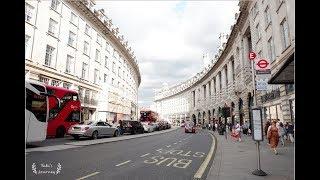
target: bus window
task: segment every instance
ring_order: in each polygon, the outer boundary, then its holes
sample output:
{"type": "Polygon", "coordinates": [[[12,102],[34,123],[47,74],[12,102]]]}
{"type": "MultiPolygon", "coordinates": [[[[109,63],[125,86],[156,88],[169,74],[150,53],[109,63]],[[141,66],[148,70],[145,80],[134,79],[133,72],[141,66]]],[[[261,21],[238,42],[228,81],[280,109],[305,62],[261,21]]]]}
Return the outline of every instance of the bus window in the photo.
{"type": "Polygon", "coordinates": [[[78,101],[78,99],[79,99],[77,94],[73,94],[72,99],[74,101],[78,101]]]}
{"type": "Polygon", "coordinates": [[[26,101],[26,109],[33,113],[37,119],[38,120],[41,122],[46,122],[47,110],[47,105],[46,96],[38,95],[31,91],[32,90],[26,89],[26,96],[27,94],[26,101]]]}

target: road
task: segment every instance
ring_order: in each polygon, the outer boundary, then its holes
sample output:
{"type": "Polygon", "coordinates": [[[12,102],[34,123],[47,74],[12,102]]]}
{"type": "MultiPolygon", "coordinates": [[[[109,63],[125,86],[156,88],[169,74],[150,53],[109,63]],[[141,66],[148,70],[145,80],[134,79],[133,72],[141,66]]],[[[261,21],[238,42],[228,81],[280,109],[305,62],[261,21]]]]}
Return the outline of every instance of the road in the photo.
{"type": "MultiPolygon", "coordinates": [[[[58,151],[44,152],[31,152],[26,155],[26,163],[27,167],[26,174],[27,179],[106,179],[129,180],[170,179],[179,180],[192,179],[205,159],[211,147],[212,141],[211,135],[207,132],[203,130],[199,130],[196,134],[185,134],[183,128],[167,133],[139,138],[109,143],[86,146],[58,151]],[[61,169],[59,172],[58,163],[60,164],[61,169]]],[[[202,177],[206,177],[205,173],[202,177]]]]}

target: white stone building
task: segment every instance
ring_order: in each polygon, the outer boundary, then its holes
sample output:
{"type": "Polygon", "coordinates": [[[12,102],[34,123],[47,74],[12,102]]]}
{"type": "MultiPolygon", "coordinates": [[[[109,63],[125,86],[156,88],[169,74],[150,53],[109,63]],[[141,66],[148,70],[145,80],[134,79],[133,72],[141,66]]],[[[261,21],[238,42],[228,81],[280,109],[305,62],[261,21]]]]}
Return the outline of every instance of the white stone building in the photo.
{"type": "Polygon", "coordinates": [[[231,112],[232,116],[229,121],[240,121],[241,125],[244,121],[249,121],[250,117],[250,109],[254,104],[254,92],[252,73],[252,65],[249,59],[249,52],[254,51],[257,55],[257,59],[262,58],[271,60],[271,76],[268,87],[268,91],[256,91],[257,105],[263,107],[264,111],[263,115],[265,120],[279,119],[284,122],[290,121],[294,122],[294,104],[295,100],[294,85],[294,66],[293,66],[295,46],[294,7],[295,9],[294,0],[255,0],[251,1],[239,1],[239,12],[235,16],[236,23],[230,27],[231,32],[227,35],[221,35],[221,41],[220,48],[209,66],[190,79],[172,87],[160,90],[155,95],[155,101],[159,115],[164,115],[176,120],[180,121],[179,117],[189,117],[198,123],[205,124],[214,118],[220,120],[222,115],[221,109],[225,106],[231,107],[231,112]],[[226,43],[222,42],[225,36],[227,39],[226,43]],[[290,83],[285,85],[282,83],[290,83]]]}
{"type": "Polygon", "coordinates": [[[141,80],[138,64],[133,52],[124,39],[119,33],[119,29],[112,24],[112,20],[106,15],[103,9],[98,10],[94,10],[95,0],[59,0],[37,1],[25,1],[25,62],[26,78],[40,81],[55,86],[59,86],[76,90],[78,91],[81,99],[82,113],[83,120],[106,120],[111,121],[121,119],[137,119],[138,88],[140,84],[141,80]]]}

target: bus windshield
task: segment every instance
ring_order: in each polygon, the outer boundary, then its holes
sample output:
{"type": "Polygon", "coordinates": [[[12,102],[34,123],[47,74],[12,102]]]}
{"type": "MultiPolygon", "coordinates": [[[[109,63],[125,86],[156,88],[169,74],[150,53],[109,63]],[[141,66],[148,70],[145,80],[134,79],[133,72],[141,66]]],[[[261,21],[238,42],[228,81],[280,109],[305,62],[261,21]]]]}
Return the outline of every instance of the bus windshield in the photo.
{"type": "Polygon", "coordinates": [[[46,122],[47,110],[47,105],[46,96],[38,95],[30,90],[28,89],[26,89],[26,109],[33,113],[39,121],[44,122],[46,122]]]}

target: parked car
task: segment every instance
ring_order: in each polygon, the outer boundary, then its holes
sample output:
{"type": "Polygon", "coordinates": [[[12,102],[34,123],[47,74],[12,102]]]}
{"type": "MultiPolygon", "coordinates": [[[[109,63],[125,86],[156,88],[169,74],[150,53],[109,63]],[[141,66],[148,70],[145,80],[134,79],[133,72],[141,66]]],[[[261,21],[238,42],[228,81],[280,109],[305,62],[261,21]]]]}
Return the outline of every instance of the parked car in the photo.
{"type": "Polygon", "coordinates": [[[144,128],[144,132],[150,132],[148,133],[155,131],[157,126],[157,124],[150,122],[142,122],[143,128],[144,128]]]}
{"type": "Polygon", "coordinates": [[[191,123],[186,123],[185,126],[185,133],[195,133],[196,131],[196,130],[195,126],[191,123]]]}
{"type": "Polygon", "coordinates": [[[140,133],[144,133],[144,128],[140,121],[124,120],[123,121],[123,132],[126,133],[135,134],[140,133]]]}
{"type": "Polygon", "coordinates": [[[106,122],[100,121],[96,122],[92,121],[87,121],[82,124],[80,124],[72,125],[68,130],[68,134],[75,138],[75,139],[79,139],[81,137],[91,137],[92,139],[96,139],[101,136],[115,136],[115,137],[119,135],[119,131],[118,128],[113,126],[106,122]]]}
{"type": "Polygon", "coordinates": [[[163,121],[159,121],[158,123],[160,132],[161,130],[165,130],[166,128],[165,122],[163,121]]]}
{"type": "Polygon", "coordinates": [[[170,129],[171,128],[171,124],[170,123],[166,121],[165,123],[166,129],[170,129]]]}

